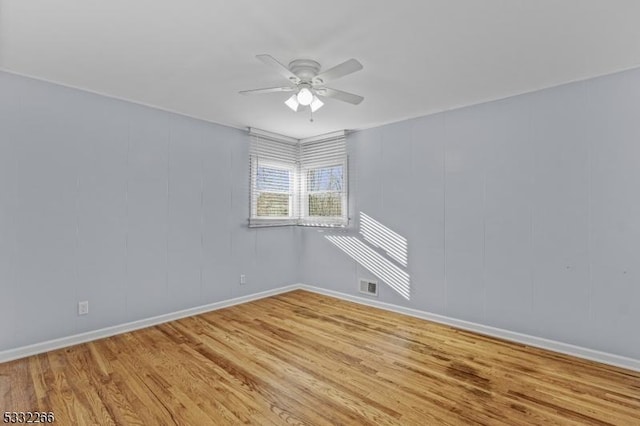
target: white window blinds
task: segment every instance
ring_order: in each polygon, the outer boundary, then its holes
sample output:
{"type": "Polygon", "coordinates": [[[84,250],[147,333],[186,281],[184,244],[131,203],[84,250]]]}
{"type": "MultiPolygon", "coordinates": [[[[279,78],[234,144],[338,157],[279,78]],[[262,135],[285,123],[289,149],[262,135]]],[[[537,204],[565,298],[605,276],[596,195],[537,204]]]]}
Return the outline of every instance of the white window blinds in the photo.
{"type": "Polygon", "coordinates": [[[302,189],[301,200],[301,224],[308,226],[346,226],[348,221],[347,212],[347,156],[344,132],[340,132],[339,134],[301,141],[300,168],[300,174],[302,189]]]}
{"type": "Polygon", "coordinates": [[[297,140],[274,135],[252,129],[250,133],[251,137],[250,156],[251,196],[250,203],[251,207],[250,226],[277,226],[297,224],[299,215],[296,197],[298,183],[297,176],[299,149],[297,140]]]}
{"type": "Polygon", "coordinates": [[[250,128],[251,141],[250,156],[251,198],[250,226],[272,226],[293,225],[316,226],[346,226],[348,222],[347,207],[348,194],[347,187],[347,156],[344,131],[309,139],[297,140],[250,128]]]}

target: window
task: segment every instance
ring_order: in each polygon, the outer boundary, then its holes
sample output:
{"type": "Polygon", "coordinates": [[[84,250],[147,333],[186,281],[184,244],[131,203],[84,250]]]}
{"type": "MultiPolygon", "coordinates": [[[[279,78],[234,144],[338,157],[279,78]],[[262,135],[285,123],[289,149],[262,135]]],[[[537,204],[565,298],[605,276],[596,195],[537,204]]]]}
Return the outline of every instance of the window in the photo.
{"type": "Polygon", "coordinates": [[[301,141],[300,147],[302,184],[302,211],[301,224],[309,226],[347,226],[347,159],[344,132],[340,133],[301,141]]]}
{"type": "Polygon", "coordinates": [[[312,217],[338,217],[342,216],[343,206],[342,194],[343,184],[343,165],[335,165],[333,166],[316,168],[307,170],[306,176],[307,182],[307,216],[312,217]]]}
{"type": "Polygon", "coordinates": [[[256,181],[256,191],[257,199],[255,216],[260,217],[291,217],[293,211],[292,207],[293,197],[293,174],[294,170],[285,166],[259,164],[257,168],[256,181]]]}
{"type": "Polygon", "coordinates": [[[291,225],[316,226],[347,226],[347,159],[344,132],[299,141],[257,130],[251,129],[252,140],[251,155],[251,207],[250,226],[291,225]]]}
{"type": "Polygon", "coordinates": [[[251,208],[249,226],[276,226],[297,224],[299,214],[296,201],[298,181],[297,175],[299,150],[298,141],[294,139],[276,138],[276,135],[262,133],[258,135],[252,134],[252,140],[250,150],[250,169],[251,179],[250,183],[251,197],[250,202],[251,208]]]}

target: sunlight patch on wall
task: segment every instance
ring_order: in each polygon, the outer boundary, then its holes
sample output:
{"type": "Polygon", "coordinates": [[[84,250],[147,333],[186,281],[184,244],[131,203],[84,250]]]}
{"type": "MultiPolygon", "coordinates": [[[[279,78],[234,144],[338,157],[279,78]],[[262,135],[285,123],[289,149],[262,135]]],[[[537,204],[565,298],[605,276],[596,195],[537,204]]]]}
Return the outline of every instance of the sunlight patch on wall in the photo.
{"type": "Polygon", "coordinates": [[[329,235],[324,237],[364,267],[391,287],[403,297],[410,301],[410,278],[409,274],[389,260],[357,238],[352,236],[343,236],[329,235]]]}
{"type": "Polygon", "coordinates": [[[395,260],[403,266],[406,267],[408,263],[408,240],[392,230],[364,213],[360,211],[360,233],[367,242],[385,251],[389,257],[395,260]]]}

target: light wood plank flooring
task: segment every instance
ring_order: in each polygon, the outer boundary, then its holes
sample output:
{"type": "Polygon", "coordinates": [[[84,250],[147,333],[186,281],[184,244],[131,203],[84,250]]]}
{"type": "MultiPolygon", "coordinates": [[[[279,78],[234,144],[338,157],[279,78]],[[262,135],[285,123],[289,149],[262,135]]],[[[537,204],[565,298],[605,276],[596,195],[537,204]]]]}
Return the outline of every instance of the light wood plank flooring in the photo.
{"type": "Polygon", "coordinates": [[[0,414],[4,411],[54,411],[59,425],[150,425],[155,424],[216,425],[246,423],[265,425],[295,424],[508,425],[610,425],[640,425],[640,374],[512,343],[303,291],[293,292],[153,327],[0,365],[0,414]]]}

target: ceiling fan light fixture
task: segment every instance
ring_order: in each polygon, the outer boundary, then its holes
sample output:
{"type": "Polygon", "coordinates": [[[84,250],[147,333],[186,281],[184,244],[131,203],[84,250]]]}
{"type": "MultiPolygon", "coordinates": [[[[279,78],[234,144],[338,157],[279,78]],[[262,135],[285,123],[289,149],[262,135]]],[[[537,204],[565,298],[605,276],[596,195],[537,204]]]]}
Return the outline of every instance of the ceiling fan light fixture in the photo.
{"type": "Polygon", "coordinates": [[[305,87],[304,87],[299,90],[299,91],[296,96],[297,98],[297,102],[301,105],[306,106],[310,105],[313,101],[314,97],[315,97],[309,88],[305,87]]]}
{"type": "Polygon", "coordinates": [[[324,102],[318,96],[331,98],[354,105],[360,104],[364,99],[364,97],[323,86],[327,82],[332,81],[363,69],[362,64],[355,59],[350,59],[342,63],[320,73],[321,66],[318,62],[308,59],[296,59],[290,62],[288,67],[284,65],[268,54],[259,54],[256,58],[276,70],[282,77],[286,78],[288,85],[284,86],[239,91],[244,95],[266,94],[284,92],[294,93],[284,102],[294,113],[309,107],[310,116],[312,121],[313,113],[324,106],[324,102]]]}
{"type": "Polygon", "coordinates": [[[316,96],[314,96],[310,106],[312,112],[315,112],[323,106],[325,104],[316,96]]]}
{"type": "Polygon", "coordinates": [[[295,112],[297,112],[299,105],[299,104],[296,93],[287,100],[285,102],[286,105],[295,112]]]}

